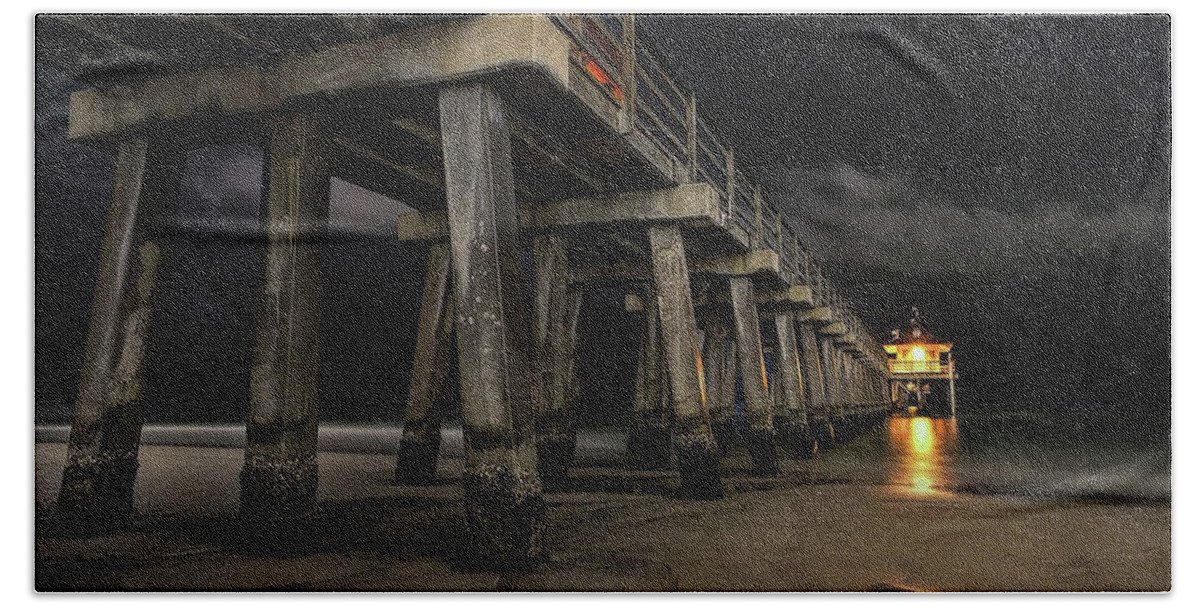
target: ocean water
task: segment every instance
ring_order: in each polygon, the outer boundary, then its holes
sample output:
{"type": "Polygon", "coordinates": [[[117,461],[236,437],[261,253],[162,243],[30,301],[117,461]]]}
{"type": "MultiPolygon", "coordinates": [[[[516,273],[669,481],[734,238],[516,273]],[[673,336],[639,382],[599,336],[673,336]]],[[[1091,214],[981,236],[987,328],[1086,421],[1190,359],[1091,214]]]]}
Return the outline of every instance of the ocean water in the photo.
{"type": "Polygon", "coordinates": [[[831,479],[882,485],[899,495],[918,497],[949,496],[955,494],[993,494],[1120,501],[1169,501],[1171,496],[1171,457],[1169,436],[1158,440],[1124,439],[1119,430],[1104,433],[1062,421],[1026,415],[968,415],[955,418],[910,417],[897,415],[838,449],[819,454],[809,466],[811,472],[831,479]]]}
{"type": "MultiPolygon", "coordinates": [[[[1171,454],[1169,436],[1145,437],[1116,424],[1080,425],[1075,418],[1054,419],[1024,414],[961,415],[956,418],[894,416],[837,448],[818,453],[814,459],[786,463],[785,468],[802,472],[809,480],[877,485],[899,496],[918,498],[949,497],[958,494],[988,494],[1123,501],[1169,501],[1171,497],[1171,454]]],[[[319,430],[319,449],[325,451],[394,454],[402,432],[400,426],[324,423],[319,430]]],[[[178,425],[146,424],[142,436],[142,444],[177,445],[241,448],[245,440],[244,427],[237,424],[206,424],[178,425]]],[[[580,429],[575,459],[578,466],[620,466],[626,459],[626,431],[616,428],[580,429]]],[[[462,458],[462,429],[456,423],[443,426],[442,458],[462,458]]],[[[70,429],[64,425],[38,425],[34,435],[38,442],[65,442],[70,429]]]]}

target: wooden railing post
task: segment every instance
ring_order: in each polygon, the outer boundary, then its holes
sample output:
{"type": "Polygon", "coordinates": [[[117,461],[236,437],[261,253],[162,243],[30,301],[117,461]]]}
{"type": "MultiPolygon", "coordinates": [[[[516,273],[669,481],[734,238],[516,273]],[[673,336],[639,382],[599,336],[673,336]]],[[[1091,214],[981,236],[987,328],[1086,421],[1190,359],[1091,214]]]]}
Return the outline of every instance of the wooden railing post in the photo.
{"type": "Polygon", "coordinates": [[[793,233],[791,236],[791,246],[793,270],[794,275],[793,280],[798,283],[804,278],[803,261],[798,237],[793,233]]]}
{"type": "Polygon", "coordinates": [[[760,187],[756,185],[753,188],[753,203],[755,218],[754,232],[752,236],[752,244],[754,248],[762,248],[763,244],[763,206],[760,187]]]}
{"type": "Polygon", "coordinates": [[[802,259],[799,260],[801,267],[805,284],[812,286],[814,286],[812,267],[811,251],[806,250],[802,250],[802,259]]]}
{"type": "Polygon", "coordinates": [[[689,93],[685,107],[687,158],[687,174],[689,183],[697,181],[698,175],[698,123],[696,98],[694,93],[689,93]]]}
{"type": "Polygon", "coordinates": [[[810,283],[813,287],[814,303],[818,306],[825,306],[827,303],[825,298],[824,287],[819,267],[814,259],[810,255],[809,259],[810,265],[809,269],[810,275],[810,283]]]}
{"type": "Polygon", "coordinates": [[[628,131],[636,130],[637,110],[637,68],[636,45],[636,28],[634,15],[629,14],[621,16],[622,34],[622,84],[624,89],[623,106],[626,121],[625,126],[628,131]]]}
{"type": "Polygon", "coordinates": [[[736,182],[735,177],[734,154],[732,148],[725,148],[725,154],[726,176],[726,188],[728,216],[733,220],[735,211],[734,210],[736,195],[736,182]]]}
{"type": "Polygon", "coordinates": [[[776,247],[778,248],[780,256],[786,259],[786,245],[783,234],[783,224],[782,215],[777,208],[774,212],[775,216],[776,247]]]}

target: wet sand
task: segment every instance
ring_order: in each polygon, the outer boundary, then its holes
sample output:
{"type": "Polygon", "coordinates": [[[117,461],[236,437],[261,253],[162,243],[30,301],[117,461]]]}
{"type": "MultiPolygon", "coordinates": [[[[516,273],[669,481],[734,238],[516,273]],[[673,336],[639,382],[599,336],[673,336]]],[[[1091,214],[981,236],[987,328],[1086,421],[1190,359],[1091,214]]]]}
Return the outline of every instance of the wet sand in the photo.
{"type": "Polygon", "coordinates": [[[839,460],[784,461],[784,475],[772,481],[748,477],[749,460],[736,454],[727,460],[726,499],[710,503],[676,499],[679,484],[674,474],[603,467],[573,469],[569,491],[547,495],[552,560],[535,573],[498,575],[465,570],[457,475],[462,461],[444,458],[439,464],[439,485],[409,489],[391,485],[394,455],[321,452],[319,530],[308,555],[287,558],[250,556],[226,547],[237,505],[237,479],[243,452],[235,448],[144,446],[135,498],[137,521],[131,532],[86,540],[57,537],[43,519],[55,499],[66,447],[61,443],[37,443],[36,448],[36,499],[37,503],[36,578],[38,589],[220,590],[283,589],[384,591],[391,590],[854,590],[1167,590],[1170,586],[1170,503],[1061,500],[948,493],[911,494],[902,487],[867,482],[835,470],[839,460]]]}

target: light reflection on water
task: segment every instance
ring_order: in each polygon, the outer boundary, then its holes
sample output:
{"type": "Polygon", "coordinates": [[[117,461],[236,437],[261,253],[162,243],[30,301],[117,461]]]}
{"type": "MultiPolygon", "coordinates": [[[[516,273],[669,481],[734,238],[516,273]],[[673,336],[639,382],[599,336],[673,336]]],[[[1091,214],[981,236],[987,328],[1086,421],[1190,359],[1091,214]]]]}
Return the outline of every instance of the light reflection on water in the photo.
{"type": "Polygon", "coordinates": [[[888,483],[905,494],[917,496],[950,496],[955,482],[951,469],[951,459],[958,446],[957,420],[950,418],[908,417],[895,416],[889,419],[887,428],[889,451],[888,483]]]}

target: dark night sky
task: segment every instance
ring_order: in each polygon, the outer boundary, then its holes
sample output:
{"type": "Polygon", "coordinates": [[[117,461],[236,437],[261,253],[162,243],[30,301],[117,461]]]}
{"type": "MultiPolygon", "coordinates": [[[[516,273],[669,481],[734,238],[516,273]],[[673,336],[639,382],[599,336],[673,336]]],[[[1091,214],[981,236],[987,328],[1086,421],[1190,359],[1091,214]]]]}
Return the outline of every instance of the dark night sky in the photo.
{"type": "Polygon", "coordinates": [[[919,306],[935,333],[955,342],[969,397],[975,405],[1015,402],[1039,411],[1090,411],[1103,417],[1118,412],[1136,424],[1161,425],[1169,406],[1170,298],[1170,20],[1164,16],[825,16],[797,17],[648,17],[641,20],[666,61],[696,89],[703,110],[755,169],[754,175],[774,194],[773,202],[793,216],[871,328],[881,335],[905,322],[910,304],[919,306]]]}
{"type": "MultiPolygon", "coordinates": [[[[638,16],[648,43],[697,95],[702,111],[779,208],[789,214],[879,340],[907,319],[909,307],[917,304],[936,335],[955,342],[965,409],[985,410],[1007,404],[1039,412],[1085,412],[1158,431],[1167,428],[1170,402],[1170,20],[1164,16],[903,16],[688,17],[638,16]]],[[[69,413],[75,387],[112,159],[64,142],[65,90],[79,86],[41,64],[37,70],[36,343],[38,419],[61,420],[69,413]]],[[[162,408],[150,418],[236,418],[248,368],[254,313],[247,308],[262,262],[213,244],[179,243],[165,263],[161,289],[179,310],[154,321],[149,378],[162,408]]],[[[321,405],[333,417],[394,420],[396,386],[406,385],[418,279],[397,276],[398,267],[420,268],[422,254],[381,240],[336,246],[325,309],[342,311],[324,318],[321,405]],[[371,318],[367,329],[353,319],[371,318]]],[[[259,162],[250,150],[193,155],[185,195],[185,215],[254,217],[259,162]]],[[[334,196],[337,217],[387,230],[378,203],[348,187],[334,196]]],[[[612,387],[618,364],[601,362],[590,372],[597,387],[612,387]]]]}

